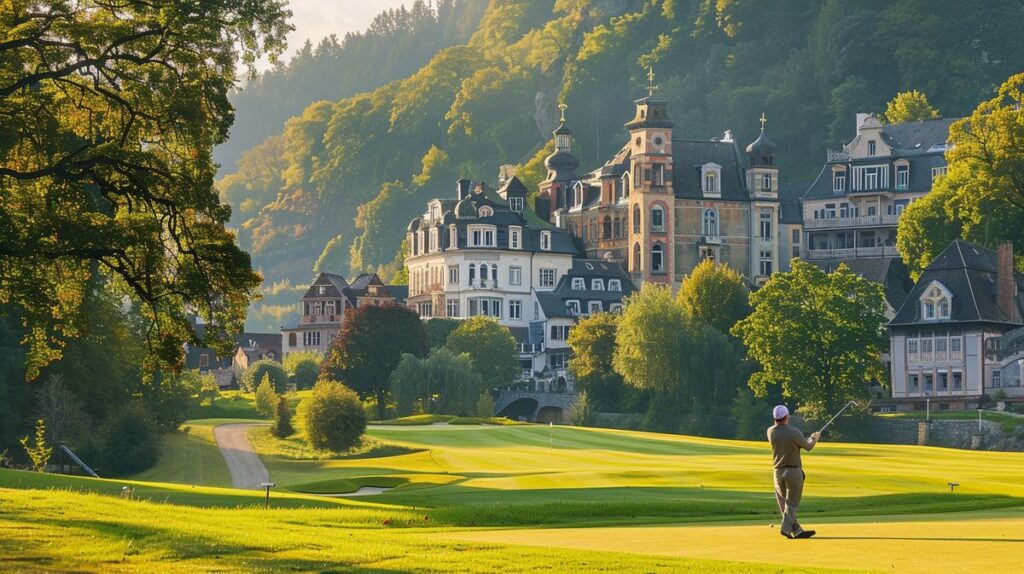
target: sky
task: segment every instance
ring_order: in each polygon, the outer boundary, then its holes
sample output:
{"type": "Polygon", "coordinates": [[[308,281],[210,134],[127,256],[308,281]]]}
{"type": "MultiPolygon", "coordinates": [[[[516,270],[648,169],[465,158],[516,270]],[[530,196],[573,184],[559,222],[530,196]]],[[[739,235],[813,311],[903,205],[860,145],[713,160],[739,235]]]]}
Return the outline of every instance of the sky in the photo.
{"type": "MultiPolygon", "coordinates": [[[[285,61],[301,47],[308,38],[315,46],[321,38],[333,33],[341,39],[347,32],[365,30],[377,14],[389,8],[395,8],[404,4],[411,4],[413,0],[292,0],[288,3],[293,12],[292,23],[295,29],[288,37],[288,48],[284,57],[285,61]]],[[[266,69],[269,65],[263,62],[260,69],[266,69]]]]}

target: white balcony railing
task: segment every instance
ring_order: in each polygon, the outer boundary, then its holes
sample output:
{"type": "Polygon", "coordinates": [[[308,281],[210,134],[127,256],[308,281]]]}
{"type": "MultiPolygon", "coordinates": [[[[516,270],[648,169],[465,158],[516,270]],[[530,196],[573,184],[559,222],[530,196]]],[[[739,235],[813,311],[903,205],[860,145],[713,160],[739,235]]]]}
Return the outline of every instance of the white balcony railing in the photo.
{"type": "Polygon", "coordinates": [[[875,215],[873,216],[843,217],[829,218],[808,219],[804,223],[804,229],[808,230],[819,229],[833,229],[882,226],[897,226],[899,215],[875,215]]]}
{"type": "Polygon", "coordinates": [[[834,249],[812,249],[808,250],[806,258],[810,260],[845,259],[849,259],[861,257],[894,257],[899,256],[898,249],[894,246],[883,246],[879,247],[866,247],[834,249]]]}
{"type": "Polygon", "coordinates": [[[541,343],[532,344],[530,343],[519,343],[519,354],[528,354],[532,355],[539,354],[544,352],[544,345],[541,343]]]}

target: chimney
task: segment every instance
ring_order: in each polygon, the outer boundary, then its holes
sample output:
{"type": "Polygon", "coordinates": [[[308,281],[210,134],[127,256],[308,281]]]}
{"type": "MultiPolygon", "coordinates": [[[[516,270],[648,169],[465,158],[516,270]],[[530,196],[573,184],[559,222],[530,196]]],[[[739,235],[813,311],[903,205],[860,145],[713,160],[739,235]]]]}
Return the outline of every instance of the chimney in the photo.
{"type": "Polygon", "coordinates": [[[1014,268],[1013,247],[1011,242],[1005,241],[999,244],[997,248],[996,304],[1006,319],[1011,322],[1020,322],[1020,318],[1015,301],[1016,291],[1016,283],[1014,275],[1014,268]]]}
{"type": "Polygon", "coordinates": [[[464,178],[457,180],[457,194],[459,201],[469,196],[470,192],[470,188],[471,182],[467,179],[464,178]]]}
{"type": "Polygon", "coordinates": [[[542,220],[550,222],[551,210],[551,204],[550,197],[544,194],[542,194],[535,198],[535,212],[542,220]]]}

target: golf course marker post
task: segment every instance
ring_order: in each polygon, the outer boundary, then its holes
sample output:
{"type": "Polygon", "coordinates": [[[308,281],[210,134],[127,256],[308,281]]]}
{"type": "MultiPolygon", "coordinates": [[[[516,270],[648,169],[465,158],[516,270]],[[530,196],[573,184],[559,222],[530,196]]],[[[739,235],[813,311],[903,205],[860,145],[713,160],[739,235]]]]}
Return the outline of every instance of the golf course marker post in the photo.
{"type": "Polygon", "coordinates": [[[264,482],[260,484],[266,490],[265,504],[265,508],[269,510],[269,505],[270,491],[272,487],[276,486],[276,484],[272,482],[264,482]]]}
{"type": "Polygon", "coordinates": [[[955,487],[959,486],[959,483],[955,482],[948,482],[947,484],[950,488],[950,492],[953,493],[955,488],[955,487]]]}

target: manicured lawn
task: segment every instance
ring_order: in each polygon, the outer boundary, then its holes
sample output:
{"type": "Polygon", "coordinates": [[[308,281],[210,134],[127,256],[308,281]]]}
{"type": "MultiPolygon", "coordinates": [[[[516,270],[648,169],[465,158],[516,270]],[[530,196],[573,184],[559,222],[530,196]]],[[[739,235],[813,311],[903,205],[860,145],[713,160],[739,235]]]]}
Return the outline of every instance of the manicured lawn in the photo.
{"type": "Polygon", "coordinates": [[[213,437],[213,426],[227,422],[238,422],[230,419],[205,419],[191,421],[178,432],[166,435],[162,438],[162,447],[157,464],[153,468],[130,477],[134,480],[168,482],[215,486],[231,486],[231,479],[228,469],[213,437]]]}
{"type": "MultiPolygon", "coordinates": [[[[254,394],[241,391],[223,391],[220,397],[213,400],[211,405],[205,406],[193,406],[188,413],[188,419],[263,419],[256,411],[254,394]]],[[[310,394],[311,390],[301,390],[286,395],[293,413],[301,400],[310,394]]]]}
{"type": "MultiPolygon", "coordinates": [[[[768,525],[777,519],[765,444],[602,429],[539,426],[436,425],[370,428],[366,447],[343,457],[309,452],[298,438],[276,439],[260,426],[249,433],[277,485],[272,510],[262,510],[262,493],[176,484],[93,480],[0,470],[0,550],[4,568],[100,571],[310,570],[396,572],[688,572],[790,572],[813,568],[908,572],[982,569],[988,574],[1017,571],[1014,557],[1024,552],[1024,454],[969,451],[911,446],[823,443],[804,457],[808,478],[801,522],[819,529],[820,537],[809,542],[784,540],[768,525]],[[353,499],[319,497],[304,493],[337,494],[363,486],[394,488],[384,494],[353,499]],[[133,485],[141,501],[124,501],[113,497],[124,483],[133,485]],[[961,484],[951,495],[949,481],[961,484]]],[[[193,421],[183,453],[165,460],[146,477],[186,480],[196,466],[185,461],[208,459],[213,421],[193,421]]]]}

